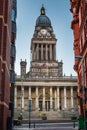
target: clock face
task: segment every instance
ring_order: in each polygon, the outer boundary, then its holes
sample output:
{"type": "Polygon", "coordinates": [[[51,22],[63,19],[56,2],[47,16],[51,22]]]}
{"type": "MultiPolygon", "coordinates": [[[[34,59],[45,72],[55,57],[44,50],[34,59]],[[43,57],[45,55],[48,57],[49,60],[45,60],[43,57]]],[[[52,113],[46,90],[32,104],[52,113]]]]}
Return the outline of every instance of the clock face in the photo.
{"type": "Polygon", "coordinates": [[[46,29],[41,29],[41,34],[46,35],[47,31],[46,29]]]}

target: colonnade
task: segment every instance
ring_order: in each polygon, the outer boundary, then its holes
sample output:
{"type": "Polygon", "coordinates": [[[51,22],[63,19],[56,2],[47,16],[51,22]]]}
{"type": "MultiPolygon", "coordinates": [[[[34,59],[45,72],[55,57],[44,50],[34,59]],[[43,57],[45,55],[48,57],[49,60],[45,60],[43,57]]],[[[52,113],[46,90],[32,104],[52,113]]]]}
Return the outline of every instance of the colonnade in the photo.
{"type": "Polygon", "coordinates": [[[33,49],[32,54],[32,59],[35,60],[55,60],[56,58],[56,51],[55,44],[33,44],[32,48],[33,46],[32,51],[33,49]]]}
{"type": "MultiPolygon", "coordinates": [[[[50,103],[50,111],[54,109],[56,110],[60,110],[61,101],[59,100],[61,100],[60,97],[60,88],[62,87],[57,86],[56,89],[56,93],[54,99],[54,104],[55,104],[53,107],[53,88],[54,87],[50,86],[50,91],[48,92],[50,97],[49,101],[50,103]]],[[[36,86],[35,91],[35,109],[38,110],[39,110],[39,88],[40,87],[36,86]]],[[[42,87],[42,110],[45,111],[46,109],[45,100],[46,102],[46,91],[45,93],[46,87],[44,87],[46,86],[42,87]]],[[[64,100],[63,98],[64,102],[64,107],[63,105],[64,109],[67,109],[67,87],[65,87],[67,86],[63,87],[63,94],[64,100]]],[[[74,97],[73,93],[74,95],[73,88],[75,88],[71,86],[70,89],[70,98],[71,108],[75,107],[73,106],[74,104],[74,97]]],[[[24,86],[21,86],[21,106],[23,110],[24,108],[24,86]]],[[[15,86],[15,90],[14,93],[15,91],[14,96],[14,107],[17,108],[17,87],[18,87],[20,86],[15,86]]],[[[29,87],[28,92],[28,100],[31,99],[32,99],[32,95],[31,91],[32,87],[29,86],[28,89],[29,87]]]]}

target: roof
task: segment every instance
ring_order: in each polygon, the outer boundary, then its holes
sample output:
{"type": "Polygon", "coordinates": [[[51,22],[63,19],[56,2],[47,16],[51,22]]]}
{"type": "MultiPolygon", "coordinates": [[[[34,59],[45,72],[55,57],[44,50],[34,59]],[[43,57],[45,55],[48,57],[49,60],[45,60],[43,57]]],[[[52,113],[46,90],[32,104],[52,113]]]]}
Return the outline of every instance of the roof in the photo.
{"type": "Polygon", "coordinates": [[[50,27],[51,26],[51,22],[49,18],[48,18],[45,13],[45,9],[42,5],[41,11],[40,9],[41,13],[41,15],[37,18],[36,22],[36,26],[41,26],[44,27],[42,26],[46,27],[50,27]]]}

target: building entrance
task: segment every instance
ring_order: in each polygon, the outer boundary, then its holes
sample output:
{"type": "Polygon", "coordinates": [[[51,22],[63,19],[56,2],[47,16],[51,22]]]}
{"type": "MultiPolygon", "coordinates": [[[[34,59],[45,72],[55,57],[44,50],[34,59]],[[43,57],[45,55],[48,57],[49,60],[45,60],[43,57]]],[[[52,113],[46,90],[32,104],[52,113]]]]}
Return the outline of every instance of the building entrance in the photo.
{"type": "Polygon", "coordinates": [[[45,101],[45,107],[46,111],[50,111],[50,101],[45,101]]]}
{"type": "Polygon", "coordinates": [[[40,111],[44,110],[42,108],[42,101],[39,101],[39,111],[40,111]]]}
{"type": "MultiPolygon", "coordinates": [[[[45,109],[46,111],[50,111],[50,101],[45,101],[45,109]]],[[[43,111],[43,101],[39,101],[39,111],[43,111]]]]}

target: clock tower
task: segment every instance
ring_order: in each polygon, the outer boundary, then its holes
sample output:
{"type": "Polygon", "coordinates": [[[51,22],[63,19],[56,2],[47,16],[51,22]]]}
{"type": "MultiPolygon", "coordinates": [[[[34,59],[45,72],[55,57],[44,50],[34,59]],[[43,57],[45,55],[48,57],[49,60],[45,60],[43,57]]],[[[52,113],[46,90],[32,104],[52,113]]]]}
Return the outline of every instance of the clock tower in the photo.
{"type": "MultiPolygon", "coordinates": [[[[52,26],[51,21],[46,15],[45,9],[42,5],[40,12],[40,16],[36,19],[35,29],[34,30],[33,36],[31,40],[31,48],[30,46],[31,52],[31,56],[30,69],[26,74],[26,60],[24,61],[21,60],[21,64],[20,62],[21,68],[21,73],[20,77],[16,78],[15,96],[15,101],[14,99],[15,105],[15,113],[20,109],[21,113],[23,109],[23,117],[28,118],[28,114],[29,100],[33,101],[32,102],[32,107],[31,105],[32,111],[32,117],[38,117],[36,116],[40,114],[41,111],[41,115],[46,112],[47,119],[48,118],[52,117],[51,118],[55,117],[56,119],[59,117],[63,117],[62,113],[66,112],[70,110],[70,117],[72,113],[71,108],[77,108],[77,97],[75,99],[75,95],[77,96],[76,91],[77,79],[74,78],[76,77],[68,76],[63,76],[63,65],[62,61],[58,62],[60,61],[56,60],[56,48],[57,40],[52,26]],[[19,100],[19,94],[21,94],[21,98],[19,100]],[[76,105],[76,106],[74,105],[75,103],[76,105]],[[18,100],[17,98],[18,96],[18,100]],[[53,110],[53,114],[52,112],[53,110]]],[[[66,114],[64,114],[64,118],[66,114]]]]}
{"type": "Polygon", "coordinates": [[[57,40],[54,33],[53,28],[51,24],[51,23],[50,19],[46,16],[45,9],[42,5],[42,7],[40,11],[41,13],[39,17],[37,18],[36,23],[36,24],[32,40],[31,41],[31,52],[32,58],[30,72],[30,76],[35,78],[36,76],[39,77],[62,77],[62,62],[58,62],[56,59],[56,44],[57,40]]]}

